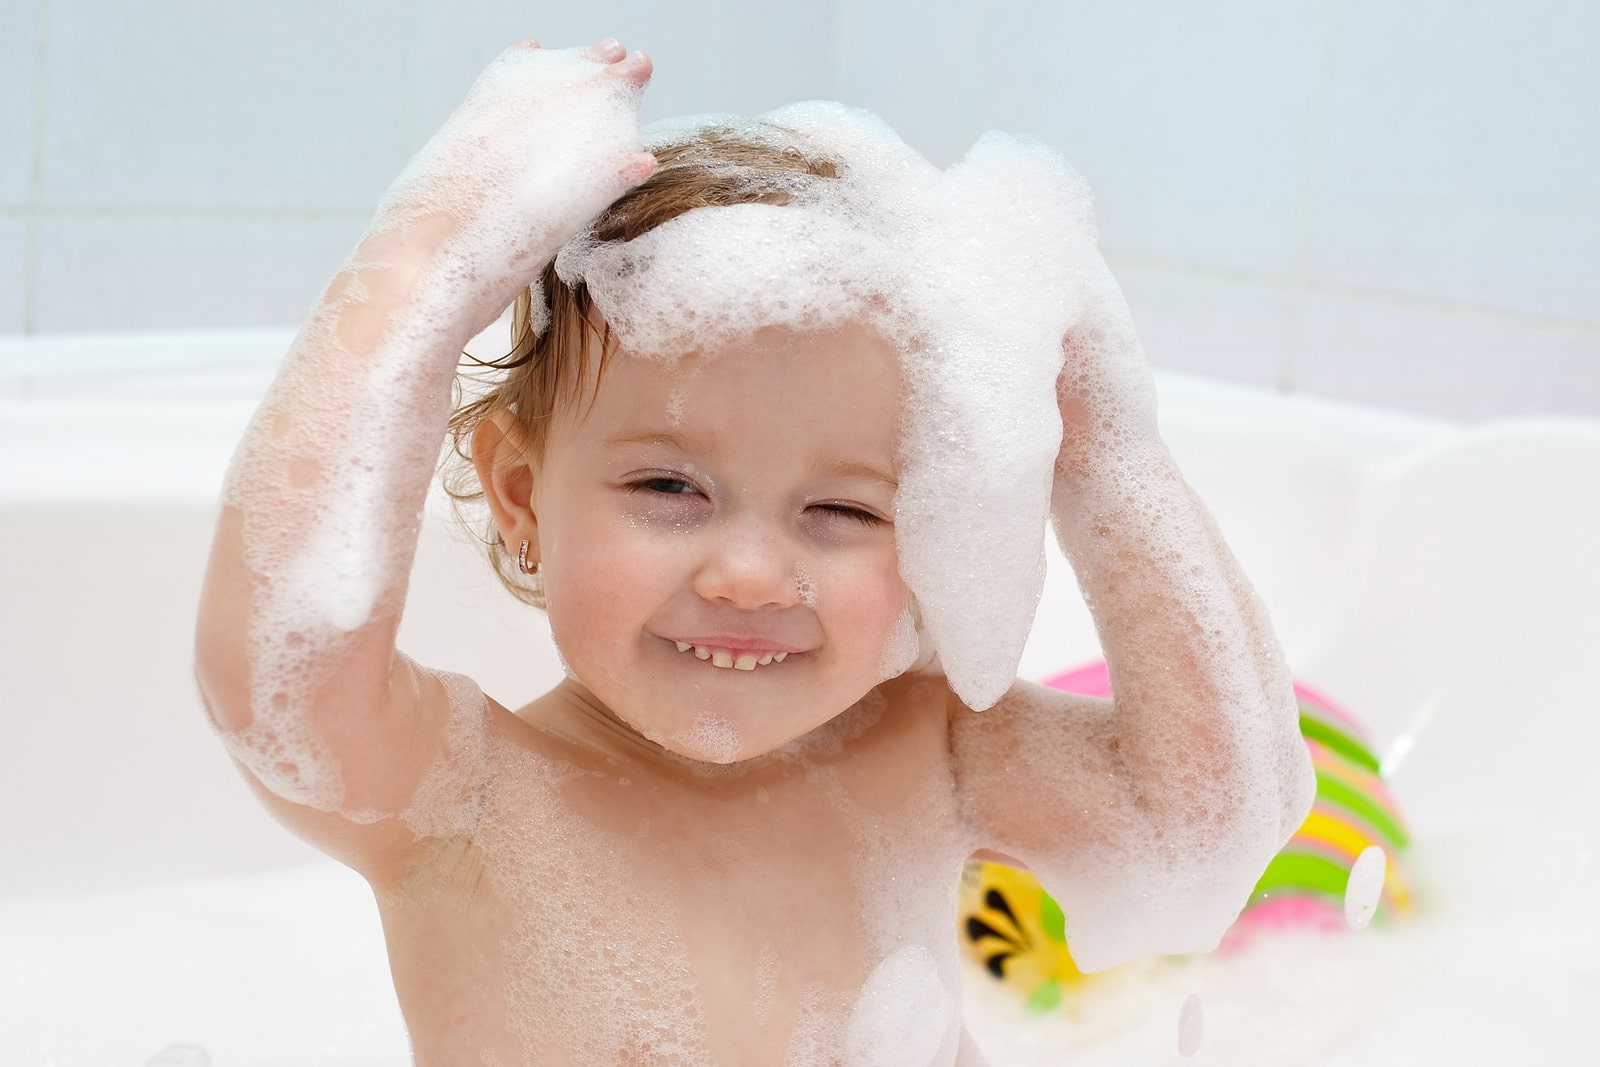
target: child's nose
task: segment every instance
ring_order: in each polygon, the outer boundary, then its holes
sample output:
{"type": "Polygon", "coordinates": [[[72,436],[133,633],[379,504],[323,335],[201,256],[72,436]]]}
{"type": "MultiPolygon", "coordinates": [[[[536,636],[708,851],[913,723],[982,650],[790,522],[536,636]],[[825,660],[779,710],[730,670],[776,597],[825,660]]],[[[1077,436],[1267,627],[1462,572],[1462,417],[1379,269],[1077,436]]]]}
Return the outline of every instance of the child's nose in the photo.
{"type": "Polygon", "coordinates": [[[712,539],[695,579],[695,592],[707,599],[723,601],[741,609],[779,608],[793,606],[799,599],[796,556],[780,535],[769,526],[755,522],[741,522],[726,531],[724,536],[712,539]]]}

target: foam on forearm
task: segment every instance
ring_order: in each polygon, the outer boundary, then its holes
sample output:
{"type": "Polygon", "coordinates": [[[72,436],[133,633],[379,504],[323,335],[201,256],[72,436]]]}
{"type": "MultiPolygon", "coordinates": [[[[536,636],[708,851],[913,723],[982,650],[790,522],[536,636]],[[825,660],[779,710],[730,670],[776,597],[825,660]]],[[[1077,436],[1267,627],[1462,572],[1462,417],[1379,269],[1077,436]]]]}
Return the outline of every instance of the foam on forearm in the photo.
{"type": "Polygon", "coordinates": [[[622,171],[641,151],[636,88],[586,51],[550,51],[523,46],[507,50],[484,72],[458,110],[408,165],[380,203],[372,227],[310,316],[233,459],[223,498],[242,518],[242,560],[252,580],[245,634],[250,671],[249,725],[224,733],[231,751],[274,793],[314,808],[370,813],[365,798],[347,797],[325,717],[332,705],[381,703],[391,663],[370,645],[375,631],[390,641],[400,615],[427,491],[440,453],[461,346],[515,297],[573,234],[626,189],[622,171]]]}

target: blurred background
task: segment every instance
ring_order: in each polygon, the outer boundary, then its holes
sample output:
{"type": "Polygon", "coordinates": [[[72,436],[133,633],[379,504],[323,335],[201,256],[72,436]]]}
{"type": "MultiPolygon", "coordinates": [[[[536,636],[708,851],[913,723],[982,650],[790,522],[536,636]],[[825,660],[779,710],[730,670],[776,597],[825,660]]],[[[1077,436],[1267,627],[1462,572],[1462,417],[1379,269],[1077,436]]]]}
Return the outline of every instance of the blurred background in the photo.
{"type": "Polygon", "coordinates": [[[705,111],[755,112],[797,99],[827,97],[875,109],[936,163],[949,163],[989,127],[1040,136],[1061,150],[1097,190],[1103,248],[1124,283],[1155,366],[1269,388],[1463,418],[1532,413],[1600,414],[1600,8],[1587,0],[1121,0],[994,3],[990,0],[594,0],[556,5],[507,0],[279,0],[271,4],[219,4],[212,0],[0,0],[0,334],[294,325],[363,230],[378,196],[498,50],[527,35],[558,46],[615,35],[656,58],[646,118],[705,111]]]}

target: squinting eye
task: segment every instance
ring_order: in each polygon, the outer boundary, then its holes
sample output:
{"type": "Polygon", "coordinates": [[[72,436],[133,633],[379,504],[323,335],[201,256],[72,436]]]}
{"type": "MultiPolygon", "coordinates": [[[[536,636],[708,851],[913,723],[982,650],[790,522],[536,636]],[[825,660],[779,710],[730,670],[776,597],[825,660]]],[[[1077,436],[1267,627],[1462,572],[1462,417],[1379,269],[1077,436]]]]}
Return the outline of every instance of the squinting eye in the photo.
{"type": "Polygon", "coordinates": [[[880,518],[876,515],[862,509],[842,504],[822,504],[814,506],[815,510],[821,511],[831,516],[854,519],[863,525],[871,527],[881,526],[886,524],[885,520],[880,518]]]}
{"type": "Polygon", "coordinates": [[[648,492],[666,495],[677,495],[698,493],[697,487],[683,479],[663,476],[644,479],[627,485],[630,492],[648,492]]]}

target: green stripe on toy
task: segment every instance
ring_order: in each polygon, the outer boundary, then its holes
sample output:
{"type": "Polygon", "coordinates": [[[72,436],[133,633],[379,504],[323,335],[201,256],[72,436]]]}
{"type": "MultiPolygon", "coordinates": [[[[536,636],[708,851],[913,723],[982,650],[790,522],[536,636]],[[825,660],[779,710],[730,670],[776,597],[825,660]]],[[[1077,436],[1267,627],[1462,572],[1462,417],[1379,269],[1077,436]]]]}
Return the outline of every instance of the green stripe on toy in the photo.
{"type": "MultiPolygon", "coordinates": [[[[1316,767],[1317,795],[1311,812],[1293,837],[1265,869],[1226,943],[1238,948],[1258,931],[1287,928],[1344,928],[1343,901],[1352,865],[1366,847],[1380,845],[1388,859],[1386,878],[1378,918],[1387,921],[1409,912],[1412,894],[1399,859],[1410,841],[1402,819],[1381,778],[1381,765],[1363,728],[1351,715],[1313,689],[1295,683],[1301,733],[1316,767]]],[[[1094,980],[1078,971],[1065,942],[1065,916],[1059,906],[1029,873],[998,864],[972,861],[962,879],[960,904],[964,949],[998,979],[1015,988],[1033,1011],[1049,1011],[1062,1004],[1076,984],[1094,980]]],[[[1102,697],[1110,695],[1109,676],[1102,661],[1053,678],[1045,684],[1066,691],[1102,697]]]]}

